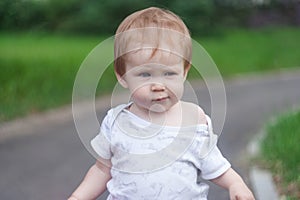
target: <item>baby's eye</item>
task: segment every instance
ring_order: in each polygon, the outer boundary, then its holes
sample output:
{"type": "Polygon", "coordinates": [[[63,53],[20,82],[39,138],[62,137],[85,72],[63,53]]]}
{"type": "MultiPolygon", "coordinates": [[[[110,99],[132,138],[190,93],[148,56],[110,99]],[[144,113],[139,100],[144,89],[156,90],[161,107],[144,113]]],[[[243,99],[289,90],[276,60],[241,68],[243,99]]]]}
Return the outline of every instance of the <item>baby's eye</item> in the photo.
{"type": "Polygon", "coordinates": [[[144,77],[150,77],[151,75],[151,74],[147,72],[143,72],[139,74],[139,76],[144,77]]]}
{"type": "Polygon", "coordinates": [[[172,76],[178,74],[175,72],[165,72],[165,76],[172,76]]]}

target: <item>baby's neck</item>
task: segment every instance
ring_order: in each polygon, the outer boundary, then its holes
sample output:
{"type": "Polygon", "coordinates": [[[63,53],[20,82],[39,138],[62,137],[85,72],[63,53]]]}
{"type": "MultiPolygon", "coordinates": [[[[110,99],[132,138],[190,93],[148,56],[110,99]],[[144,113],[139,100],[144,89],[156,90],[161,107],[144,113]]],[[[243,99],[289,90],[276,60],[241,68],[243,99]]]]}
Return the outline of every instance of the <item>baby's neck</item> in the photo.
{"type": "Polygon", "coordinates": [[[182,116],[182,109],[180,109],[180,106],[181,102],[179,101],[173,106],[169,109],[165,111],[161,112],[156,112],[146,109],[142,109],[133,104],[128,108],[129,111],[141,118],[145,120],[154,124],[161,125],[174,126],[178,126],[179,123],[180,125],[182,120],[180,116],[182,116]]]}

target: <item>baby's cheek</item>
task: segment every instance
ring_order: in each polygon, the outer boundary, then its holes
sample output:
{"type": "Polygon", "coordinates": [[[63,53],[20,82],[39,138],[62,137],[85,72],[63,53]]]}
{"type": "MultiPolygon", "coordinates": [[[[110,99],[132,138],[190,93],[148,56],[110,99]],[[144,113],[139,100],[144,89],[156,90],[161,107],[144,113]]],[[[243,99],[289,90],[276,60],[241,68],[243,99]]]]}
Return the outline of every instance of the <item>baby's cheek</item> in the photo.
{"type": "Polygon", "coordinates": [[[179,84],[175,83],[173,84],[169,84],[168,87],[169,90],[178,100],[181,99],[181,98],[183,94],[184,89],[184,85],[183,84],[179,84]]]}
{"type": "Polygon", "coordinates": [[[141,81],[136,80],[130,84],[130,89],[131,95],[142,93],[142,94],[146,92],[147,88],[147,84],[145,82],[141,82],[141,81]]]}
{"type": "Polygon", "coordinates": [[[147,94],[149,93],[147,92],[145,87],[140,87],[142,88],[138,88],[134,91],[132,91],[131,98],[132,96],[133,100],[141,102],[146,101],[148,96],[147,94]]]}

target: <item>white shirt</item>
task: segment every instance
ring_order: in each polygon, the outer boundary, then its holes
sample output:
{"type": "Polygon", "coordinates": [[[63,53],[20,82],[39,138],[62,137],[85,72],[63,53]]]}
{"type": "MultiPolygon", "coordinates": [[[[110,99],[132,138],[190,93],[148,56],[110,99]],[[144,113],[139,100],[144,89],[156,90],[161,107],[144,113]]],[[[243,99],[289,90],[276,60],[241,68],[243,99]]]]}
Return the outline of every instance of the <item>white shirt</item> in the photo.
{"type": "Polygon", "coordinates": [[[208,185],[204,183],[197,183],[197,173],[200,169],[200,176],[204,179],[213,179],[218,177],[230,168],[230,164],[222,155],[216,145],[217,137],[213,133],[210,118],[207,117],[208,125],[202,124],[184,127],[177,127],[154,125],[140,118],[127,110],[128,104],[122,104],[108,111],[108,112],[102,123],[100,133],[90,142],[93,148],[99,156],[105,159],[111,159],[112,164],[111,173],[112,178],[107,184],[107,188],[110,194],[107,199],[128,200],[138,200],[143,199],[148,200],[159,199],[163,200],[172,199],[203,200],[207,199],[208,185]]]}

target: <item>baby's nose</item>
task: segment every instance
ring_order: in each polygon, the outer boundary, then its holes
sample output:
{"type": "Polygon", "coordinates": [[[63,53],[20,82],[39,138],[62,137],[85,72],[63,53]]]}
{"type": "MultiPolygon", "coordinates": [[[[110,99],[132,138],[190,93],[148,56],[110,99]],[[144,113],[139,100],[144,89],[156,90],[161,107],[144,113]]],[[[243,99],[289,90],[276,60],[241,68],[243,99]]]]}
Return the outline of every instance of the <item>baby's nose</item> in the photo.
{"type": "Polygon", "coordinates": [[[151,86],[151,90],[154,91],[164,91],[166,89],[164,85],[157,83],[153,83],[151,86]]]}

